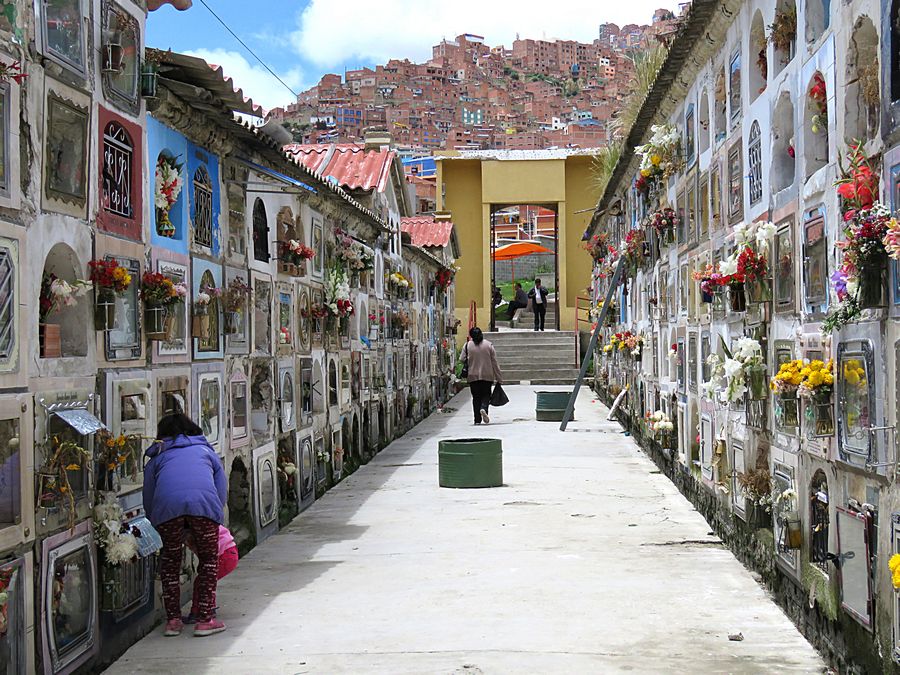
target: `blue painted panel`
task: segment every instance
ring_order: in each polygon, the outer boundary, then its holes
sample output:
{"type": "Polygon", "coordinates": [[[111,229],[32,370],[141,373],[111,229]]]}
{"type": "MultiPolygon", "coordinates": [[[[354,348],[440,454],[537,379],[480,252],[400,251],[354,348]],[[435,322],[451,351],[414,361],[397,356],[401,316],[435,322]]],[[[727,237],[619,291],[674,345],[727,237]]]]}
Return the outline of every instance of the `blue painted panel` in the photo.
{"type": "MultiPolygon", "coordinates": [[[[150,241],[152,246],[158,246],[182,254],[188,254],[187,224],[188,220],[186,187],[183,187],[178,199],[170,211],[169,216],[176,230],[175,236],[171,238],[160,236],[157,232],[157,213],[154,205],[155,185],[155,168],[159,155],[163,153],[175,158],[180,163],[185,164],[188,152],[188,142],[182,134],[167,127],[149,115],[147,121],[148,152],[147,156],[148,170],[147,174],[150,178],[149,197],[151,204],[150,213],[150,241]]],[[[186,178],[186,170],[182,169],[183,178],[186,178]]]]}

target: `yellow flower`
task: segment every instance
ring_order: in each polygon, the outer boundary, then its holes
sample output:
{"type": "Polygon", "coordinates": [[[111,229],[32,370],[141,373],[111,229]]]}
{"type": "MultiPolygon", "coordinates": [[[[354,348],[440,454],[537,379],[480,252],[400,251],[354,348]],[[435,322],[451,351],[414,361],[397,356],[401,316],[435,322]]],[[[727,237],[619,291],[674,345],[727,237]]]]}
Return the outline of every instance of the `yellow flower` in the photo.
{"type": "Polygon", "coordinates": [[[893,554],[888,561],[888,565],[891,572],[894,572],[900,569],[900,554],[893,554]]]}
{"type": "Polygon", "coordinates": [[[648,169],[642,169],[640,172],[643,177],[648,177],[651,175],[651,171],[648,169]]]}
{"type": "Polygon", "coordinates": [[[823,376],[823,380],[824,384],[828,385],[832,385],[833,383],[833,377],[830,372],[826,372],[823,376]]]}
{"type": "Polygon", "coordinates": [[[69,471],[75,471],[81,469],[80,465],[73,463],[66,466],[66,470],[69,471]]]}

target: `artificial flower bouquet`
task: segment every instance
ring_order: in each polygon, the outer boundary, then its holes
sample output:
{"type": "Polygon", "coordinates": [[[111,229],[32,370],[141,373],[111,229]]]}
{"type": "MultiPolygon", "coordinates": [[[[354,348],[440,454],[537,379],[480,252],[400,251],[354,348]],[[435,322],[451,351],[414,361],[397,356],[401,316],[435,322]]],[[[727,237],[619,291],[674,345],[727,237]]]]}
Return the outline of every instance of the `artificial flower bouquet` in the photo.
{"type": "Polygon", "coordinates": [[[156,165],[155,176],[154,204],[157,210],[157,234],[166,237],[175,237],[176,230],[169,217],[169,212],[177,201],[183,187],[183,178],[181,172],[182,164],[178,163],[175,158],[161,154],[156,165]]]}
{"type": "Polygon", "coordinates": [[[148,307],[167,307],[179,302],[183,302],[188,292],[186,284],[182,282],[175,283],[166,275],[156,272],[144,272],[141,281],[140,298],[148,307]]]}
{"type": "Polygon", "coordinates": [[[128,269],[122,266],[114,259],[101,259],[89,261],[89,280],[94,284],[94,288],[98,290],[105,289],[115,293],[124,293],[130,286],[132,279],[128,269]]]}
{"type": "Polygon", "coordinates": [[[350,316],[354,313],[354,309],[350,293],[350,286],[347,273],[344,269],[336,265],[330,268],[326,279],[325,290],[325,304],[329,312],[334,316],[342,318],[350,316]]]}
{"type": "Polygon", "coordinates": [[[90,281],[76,279],[71,283],[59,278],[55,274],[45,273],[43,277],[39,297],[39,322],[44,324],[51,314],[61,307],[72,307],[76,305],[79,299],[91,291],[93,287],[90,281]]]}
{"type": "Polygon", "coordinates": [[[734,342],[733,351],[728,349],[723,339],[719,338],[726,357],[723,361],[717,354],[713,353],[707,359],[707,365],[711,366],[712,372],[710,381],[703,384],[702,388],[707,397],[711,398],[716,391],[722,403],[730,404],[740,400],[747,394],[751,400],[761,400],[766,398],[767,393],[764,364],[761,345],[758,341],[748,337],[740,337],[734,342]]]}

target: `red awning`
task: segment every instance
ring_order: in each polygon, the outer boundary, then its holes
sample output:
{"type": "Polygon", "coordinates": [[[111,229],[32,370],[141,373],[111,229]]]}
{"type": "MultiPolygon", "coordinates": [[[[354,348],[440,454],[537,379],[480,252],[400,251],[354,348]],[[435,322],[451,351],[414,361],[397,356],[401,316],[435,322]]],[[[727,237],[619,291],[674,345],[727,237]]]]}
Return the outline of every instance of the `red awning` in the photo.
{"type": "Polygon", "coordinates": [[[533,242],[516,242],[496,248],[492,257],[496,261],[512,260],[524,256],[536,254],[554,254],[552,250],[533,242]]]}

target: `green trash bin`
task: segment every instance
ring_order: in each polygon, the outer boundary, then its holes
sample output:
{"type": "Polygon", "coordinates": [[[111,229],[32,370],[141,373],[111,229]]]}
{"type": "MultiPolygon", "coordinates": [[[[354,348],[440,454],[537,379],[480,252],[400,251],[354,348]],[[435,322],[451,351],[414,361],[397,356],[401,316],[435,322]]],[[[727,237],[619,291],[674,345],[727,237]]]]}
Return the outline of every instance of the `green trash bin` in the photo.
{"type": "Polygon", "coordinates": [[[474,488],[497,487],[502,485],[502,443],[500,439],[471,438],[443,440],[439,441],[439,483],[440,487],[459,488],[474,488]]]}
{"type": "MultiPolygon", "coordinates": [[[[536,394],[536,417],[537,421],[562,421],[571,393],[566,391],[538,391],[536,394]]],[[[573,412],[572,420],[574,420],[574,407],[573,412]]]]}

